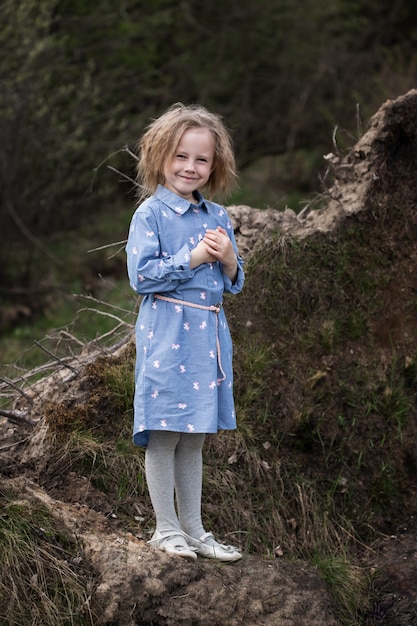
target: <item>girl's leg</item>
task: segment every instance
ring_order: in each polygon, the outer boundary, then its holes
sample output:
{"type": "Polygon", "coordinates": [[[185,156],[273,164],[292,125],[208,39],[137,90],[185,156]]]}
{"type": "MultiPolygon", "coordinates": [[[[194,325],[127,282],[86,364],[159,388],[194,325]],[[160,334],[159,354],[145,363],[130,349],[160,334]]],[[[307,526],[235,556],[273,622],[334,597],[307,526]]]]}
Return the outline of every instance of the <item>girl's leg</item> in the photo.
{"type": "Polygon", "coordinates": [[[202,451],[205,435],[193,433],[182,433],[177,448],[175,458],[175,486],[179,520],[181,528],[186,534],[186,538],[189,545],[194,547],[199,555],[224,561],[236,561],[243,557],[241,552],[235,547],[218,543],[211,533],[206,533],[203,526],[201,516],[202,468],[202,451]]]}
{"type": "Polygon", "coordinates": [[[193,537],[201,537],[205,532],[203,526],[201,516],[202,472],[202,450],[205,438],[205,433],[181,433],[175,455],[175,485],[178,513],[181,529],[189,535],[193,537]]]}
{"type": "Polygon", "coordinates": [[[176,450],[180,437],[180,433],[164,431],[151,431],[145,455],[145,464],[146,478],[150,496],[156,519],[156,528],[159,533],[164,536],[171,535],[181,530],[175,508],[174,499],[176,450]]]}

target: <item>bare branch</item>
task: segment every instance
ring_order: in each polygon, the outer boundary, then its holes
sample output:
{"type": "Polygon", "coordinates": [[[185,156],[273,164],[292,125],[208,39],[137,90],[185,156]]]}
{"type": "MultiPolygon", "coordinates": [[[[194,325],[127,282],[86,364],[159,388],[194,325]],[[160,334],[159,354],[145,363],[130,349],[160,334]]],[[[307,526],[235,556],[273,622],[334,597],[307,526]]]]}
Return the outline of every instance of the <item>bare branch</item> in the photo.
{"type": "Polygon", "coordinates": [[[137,155],[131,151],[127,145],[125,145],[123,149],[123,151],[124,151],[131,156],[134,160],[139,161],[139,159],[137,155]]]}
{"type": "Polygon", "coordinates": [[[67,331],[63,330],[61,330],[59,334],[63,337],[67,338],[69,339],[83,348],[85,347],[85,342],[83,342],[73,335],[67,331]]]}
{"type": "Polygon", "coordinates": [[[28,439],[28,437],[25,438],[14,442],[4,446],[0,447],[0,452],[1,452],[26,442],[28,439]]]}
{"type": "Polygon", "coordinates": [[[336,134],[337,136],[338,127],[339,126],[335,125],[332,135],[332,142],[335,150],[338,155],[340,156],[340,151],[337,141],[336,134]]]}
{"type": "Polygon", "coordinates": [[[363,133],[362,124],[360,112],[360,104],[358,103],[356,103],[356,115],[357,135],[358,140],[362,135],[363,133]]]}
{"type": "Polygon", "coordinates": [[[16,384],[12,381],[8,379],[1,377],[0,376],[0,381],[1,381],[15,390],[22,396],[26,399],[31,400],[29,401],[33,400],[16,384]]]}
{"type": "Polygon", "coordinates": [[[64,367],[69,369],[79,375],[79,371],[67,363],[65,363],[62,359],[55,355],[41,344],[39,341],[35,340],[34,343],[42,350],[50,356],[57,362],[61,364],[64,367]]]}
{"type": "Polygon", "coordinates": [[[16,210],[13,203],[7,193],[5,199],[5,204],[10,215],[14,221],[16,225],[20,231],[26,238],[29,241],[38,248],[55,264],[59,264],[57,257],[53,254],[51,252],[29,229],[24,222],[16,210]]]}
{"type": "Polygon", "coordinates": [[[111,330],[101,335],[92,342],[95,343],[99,343],[108,337],[109,337],[113,335],[121,328],[126,325],[124,322],[121,322],[111,330]]]}
{"type": "Polygon", "coordinates": [[[120,323],[118,324],[124,325],[128,327],[131,327],[132,325],[118,317],[119,316],[114,315],[111,313],[99,310],[94,308],[85,307],[81,309],[76,313],[86,312],[84,311],[86,311],[107,317],[108,317],[115,320],[116,321],[120,323]]]}
{"type": "MultiPolygon", "coordinates": [[[[94,302],[98,304],[104,305],[109,308],[115,309],[119,311],[133,315],[133,313],[131,310],[125,309],[113,304],[97,299],[95,297],[87,295],[81,294],[74,294],[73,292],[72,296],[76,299],[83,300],[88,300],[94,302]]],[[[88,310],[95,311],[95,309],[82,309],[84,310],[88,310]]],[[[116,320],[120,321],[117,317],[116,320]]]]}
{"type": "Polygon", "coordinates": [[[133,179],[119,170],[112,166],[108,165],[107,168],[112,171],[120,175],[126,180],[136,186],[138,186],[138,183],[133,179]]]}
{"type": "Polygon", "coordinates": [[[26,417],[26,413],[21,412],[19,411],[15,412],[3,409],[0,409],[0,415],[4,416],[10,421],[19,425],[24,425],[33,427],[37,424],[26,417]]]}
{"type": "Polygon", "coordinates": [[[98,251],[112,247],[118,245],[122,245],[127,243],[127,239],[125,240],[116,242],[108,244],[98,247],[88,250],[87,249],[87,253],[90,253],[98,251]]]}

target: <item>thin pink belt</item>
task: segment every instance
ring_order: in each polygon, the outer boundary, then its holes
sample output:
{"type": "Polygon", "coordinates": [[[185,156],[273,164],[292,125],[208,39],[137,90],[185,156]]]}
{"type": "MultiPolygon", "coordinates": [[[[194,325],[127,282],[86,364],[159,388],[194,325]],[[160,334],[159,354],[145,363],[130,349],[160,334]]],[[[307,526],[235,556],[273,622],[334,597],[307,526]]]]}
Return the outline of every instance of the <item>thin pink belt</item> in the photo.
{"type": "Polygon", "coordinates": [[[154,294],[154,298],[172,303],[191,307],[203,310],[211,311],[216,313],[216,338],[217,356],[217,360],[220,371],[223,377],[218,379],[219,383],[227,378],[223,370],[221,362],[221,355],[219,335],[218,316],[220,312],[222,307],[222,303],[207,306],[164,296],[159,294],[154,294]]]}

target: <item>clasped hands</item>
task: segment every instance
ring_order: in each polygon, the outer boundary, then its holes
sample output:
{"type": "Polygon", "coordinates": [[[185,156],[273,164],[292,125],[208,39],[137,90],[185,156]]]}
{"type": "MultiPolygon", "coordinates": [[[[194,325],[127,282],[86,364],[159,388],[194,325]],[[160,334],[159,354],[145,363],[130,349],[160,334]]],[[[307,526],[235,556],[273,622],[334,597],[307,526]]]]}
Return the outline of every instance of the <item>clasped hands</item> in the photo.
{"type": "Polygon", "coordinates": [[[209,263],[218,261],[222,263],[224,273],[234,282],[237,274],[237,261],[231,240],[225,229],[219,226],[216,230],[207,229],[203,238],[191,252],[191,260],[190,267],[193,268],[203,263],[209,263]]]}

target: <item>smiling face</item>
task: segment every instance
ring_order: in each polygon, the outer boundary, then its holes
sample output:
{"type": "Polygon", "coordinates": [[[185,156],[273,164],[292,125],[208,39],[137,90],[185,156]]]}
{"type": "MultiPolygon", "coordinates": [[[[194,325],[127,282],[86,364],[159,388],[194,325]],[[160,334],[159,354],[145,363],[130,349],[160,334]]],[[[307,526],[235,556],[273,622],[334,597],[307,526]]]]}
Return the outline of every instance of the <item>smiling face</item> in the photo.
{"type": "Polygon", "coordinates": [[[211,132],[205,128],[193,127],[186,130],[182,136],[171,161],[167,162],[164,169],[165,185],[169,190],[189,201],[194,203],[193,191],[199,189],[204,186],[207,182],[213,169],[215,145],[213,137],[211,132]]]}

